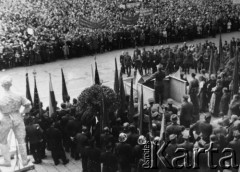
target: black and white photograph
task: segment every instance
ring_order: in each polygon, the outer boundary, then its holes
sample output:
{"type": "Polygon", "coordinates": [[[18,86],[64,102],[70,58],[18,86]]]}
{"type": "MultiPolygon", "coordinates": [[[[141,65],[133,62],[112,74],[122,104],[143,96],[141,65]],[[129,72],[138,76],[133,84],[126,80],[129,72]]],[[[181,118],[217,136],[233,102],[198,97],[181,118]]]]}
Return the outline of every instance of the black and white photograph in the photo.
{"type": "Polygon", "coordinates": [[[0,0],[0,172],[178,172],[240,172],[240,27],[240,0],[0,0]]]}

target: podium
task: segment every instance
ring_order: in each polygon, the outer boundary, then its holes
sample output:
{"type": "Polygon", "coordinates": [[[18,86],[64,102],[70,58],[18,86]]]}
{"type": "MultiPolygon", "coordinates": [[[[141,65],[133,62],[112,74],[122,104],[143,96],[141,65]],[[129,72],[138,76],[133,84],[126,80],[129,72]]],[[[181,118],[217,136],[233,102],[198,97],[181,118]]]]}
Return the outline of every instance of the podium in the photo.
{"type": "MultiPolygon", "coordinates": [[[[10,149],[11,157],[15,157],[11,160],[11,167],[6,167],[0,166],[0,172],[24,172],[35,169],[35,167],[30,161],[27,166],[23,167],[21,163],[21,159],[20,155],[17,155],[17,142],[14,135],[13,131],[12,130],[9,132],[8,139],[8,144],[10,149]]],[[[0,149],[0,161],[3,162],[3,157],[0,149]]],[[[30,159],[31,159],[31,157],[27,157],[30,159]]]]}

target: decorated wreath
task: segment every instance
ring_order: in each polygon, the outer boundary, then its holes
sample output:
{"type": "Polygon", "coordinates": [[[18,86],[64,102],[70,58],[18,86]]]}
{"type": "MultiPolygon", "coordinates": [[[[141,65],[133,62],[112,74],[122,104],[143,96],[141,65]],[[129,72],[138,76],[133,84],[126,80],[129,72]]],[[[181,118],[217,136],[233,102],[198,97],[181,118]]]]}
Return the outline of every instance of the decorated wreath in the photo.
{"type": "MultiPolygon", "coordinates": [[[[78,113],[81,117],[82,124],[85,125],[89,126],[95,117],[96,116],[100,117],[99,116],[103,114],[103,110],[106,115],[112,114],[117,110],[118,104],[117,96],[113,90],[106,86],[94,85],[88,88],[87,88],[82,92],[78,98],[78,113]],[[103,106],[104,103],[104,108],[103,106]]],[[[111,116],[108,117],[111,118],[111,116]]]]}

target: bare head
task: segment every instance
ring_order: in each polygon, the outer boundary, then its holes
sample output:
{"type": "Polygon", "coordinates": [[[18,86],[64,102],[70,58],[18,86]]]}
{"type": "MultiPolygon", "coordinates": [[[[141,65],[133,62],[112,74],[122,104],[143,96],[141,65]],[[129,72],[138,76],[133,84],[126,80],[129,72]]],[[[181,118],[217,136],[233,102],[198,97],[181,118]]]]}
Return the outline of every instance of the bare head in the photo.
{"type": "Polygon", "coordinates": [[[1,78],[1,84],[2,86],[5,90],[9,90],[12,85],[12,78],[9,76],[5,76],[1,78]]]}

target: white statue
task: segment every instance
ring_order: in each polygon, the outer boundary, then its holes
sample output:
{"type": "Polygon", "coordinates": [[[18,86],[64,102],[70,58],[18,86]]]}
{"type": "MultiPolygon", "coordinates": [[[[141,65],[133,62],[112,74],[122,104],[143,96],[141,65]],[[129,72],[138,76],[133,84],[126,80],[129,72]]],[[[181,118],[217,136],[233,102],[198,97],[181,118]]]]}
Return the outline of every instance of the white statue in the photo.
{"type": "Polygon", "coordinates": [[[2,118],[0,120],[0,143],[2,154],[4,158],[4,162],[0,163],[0,166],[4,166],[9,167],[11,166],[11,160],[8,142],[7,141],[8,135],[11,129],[13,131],[18,143],[19,151],[22,161],[22,165],[24,166],[28,165],[29,160],[27,157],[26,145],[25,140],[26,135],[25,126],[23,118],[23,114],[28,113],[31,109],[31,105],[30,101],[23,97],[11,91],[10,88],[12,85],[12,81],[11,77],[7,76],[6,76],[1,79],[1,87],[2,85],[4,91],[0,95],[0,113],[2,114],[2,118]]]}

